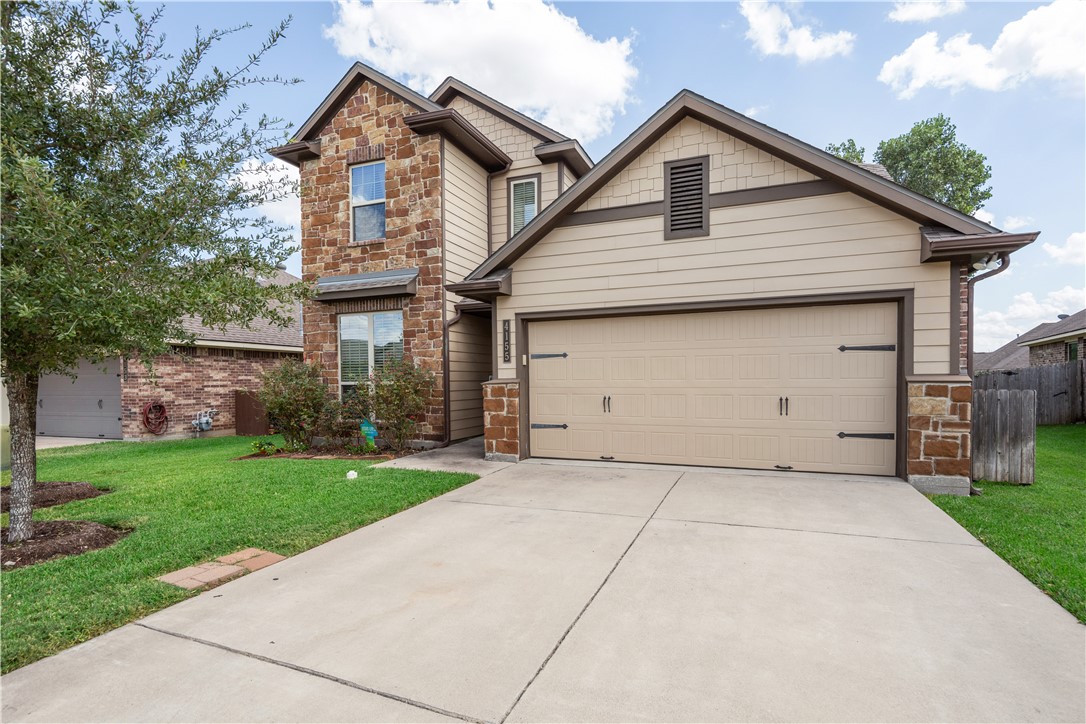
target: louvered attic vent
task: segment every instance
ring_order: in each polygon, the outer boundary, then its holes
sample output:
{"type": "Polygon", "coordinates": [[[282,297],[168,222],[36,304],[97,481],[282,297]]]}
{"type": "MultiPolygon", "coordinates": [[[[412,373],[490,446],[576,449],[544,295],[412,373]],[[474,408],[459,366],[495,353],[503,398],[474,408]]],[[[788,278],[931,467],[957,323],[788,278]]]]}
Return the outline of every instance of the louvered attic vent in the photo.
{"type": "Polygon", "coordinates": [[[683,238],[708,235],[709,231],[709,199],[708,188],[709,160],[707,156],[696,158],[665,162],[665,239],[683,238]]]}

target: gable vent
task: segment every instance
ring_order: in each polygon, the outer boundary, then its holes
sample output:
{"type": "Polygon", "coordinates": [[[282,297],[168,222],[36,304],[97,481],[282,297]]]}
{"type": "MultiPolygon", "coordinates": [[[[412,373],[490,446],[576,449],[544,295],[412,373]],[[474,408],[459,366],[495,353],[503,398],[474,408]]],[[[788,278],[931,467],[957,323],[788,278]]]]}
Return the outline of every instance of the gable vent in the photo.
{"type": "Polygon", "coordinates": [[[709,235],[709,203],[708,182],[709,160],[707,156],[696,158],[665,162],[665,239],[682,238],[709,235]]]}

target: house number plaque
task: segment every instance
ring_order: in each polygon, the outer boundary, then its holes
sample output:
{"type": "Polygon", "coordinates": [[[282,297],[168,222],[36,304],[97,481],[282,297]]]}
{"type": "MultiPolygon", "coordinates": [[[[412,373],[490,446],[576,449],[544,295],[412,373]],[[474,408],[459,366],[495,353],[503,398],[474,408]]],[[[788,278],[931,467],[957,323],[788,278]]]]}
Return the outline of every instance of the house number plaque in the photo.
{"type": "Polygon", "coordinates": [[[511,351],[510,328],[510,320],[503,320],[502,325],[503,363],[507,363],[511,362],[511,351]]]}

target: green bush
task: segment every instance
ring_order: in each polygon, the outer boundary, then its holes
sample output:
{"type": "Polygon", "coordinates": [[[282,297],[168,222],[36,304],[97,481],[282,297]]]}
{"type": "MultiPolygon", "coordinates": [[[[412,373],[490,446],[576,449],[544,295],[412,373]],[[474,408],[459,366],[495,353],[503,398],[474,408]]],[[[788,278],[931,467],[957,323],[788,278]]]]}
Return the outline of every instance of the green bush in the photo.
{"type": "Polygon", "coordinates": [[[314,436],[318,434],[323,414],[329,399],[328,389],[321,377],[321,368],[316,364],[306,364],[299,360],[290,359],[266,372],[262,378],[262,387],[256,396],[265,407],[270,425],[284,436],[287,450],[306,449],[312,447],[314,436]]]}
{"type": "Polygon", "coordinates": [[[318,434],[323,438],[324,445],[339,449],[345,449],[360,436],[359,420],[356,414],[334,397],[329,396],[326,400],[325,405],[317,421],[318,434]]]}
{"type": "Polygon", "coordinates": [[[357,385],[355,394],[345,404],[345,415],[354,418],[366,417],[371,420],[385,443],[396,452],[404,452],[414,436],[418,420],[423,414],[434,389],[435,379],[433,374],[416,366],[408,360],[396,360],[388,363],[371,373],[371,385],[357,385]]]}

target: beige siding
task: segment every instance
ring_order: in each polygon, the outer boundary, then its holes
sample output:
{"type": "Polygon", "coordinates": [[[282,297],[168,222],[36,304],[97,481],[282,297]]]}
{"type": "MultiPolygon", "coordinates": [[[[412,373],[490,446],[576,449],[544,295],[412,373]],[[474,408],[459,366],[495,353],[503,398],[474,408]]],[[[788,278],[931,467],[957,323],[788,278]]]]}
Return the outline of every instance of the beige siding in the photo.
{"type": "Polygon", "coordinates": [[[457,323],[449,327],[450,401],[450,419],[451,439],[456,440],[481,435],[483,431],[482,384],[490,378],[492,363],[492,351],[490,343],[491,329],[489,320],[471,315],[464,315],[457,323]]]}
{"type": "MultiPolygon", "coordinates": [[[[487,223],[486,172],[452,143],[446,142],[444,146],[445,153],[444,173],[445,271],[447,283],[462,280],[488,256],[487,223]]],[[[451,294],[446,296],[450,319],[453,312],[451,305],[461,299],[451,294]]]]}
{"type": "Polygon", "coordinates": [[[562,186],[563,192],[568,189],[578,180],[571,170],[563,165],[561,169],[563,177],[563,182],[562,186]]]}
{"type": "Polygon", "coordinates": [[[492,200],[493,248],[496,250],[508,240],[509,223],[508,212],[508,179],[539,174],[541,177],[540,212],[558,197],[558,163],[543,164],[523,161],[513,163],[509,171],[494,175],[491,182],[492,200]]]}
{"type": "Polygon", "coordinates": [[[817,180],[815,176],[762,150],[753,147],[721,130],[689,117],[679,122],[584,203],[580,210],[589,210],[664,200],[663,165],[665,161],[706,155],[710,156],[710,193],[726,192],[766,186],[817,180]]]}
{"type": "Polygon", "coordinates": [[[455,96],[447,106],[457,111],[470,123],[485,135],[514,161],[535,160],[534,151],[535,146],[545,141],[510,123],[486,109],[461,96],[455,96]]]}
{"type": "MultiPolygon", "coordinates": [[[[950,373],[950,342],[949,264],[920,264],[918,225],[851,193],[829,195],[711,210],[709,237],[664,241],[662,216],[555,229],[513,265],[513,297],[499,298],[498,319],[513,319],[518,312],[777,297],[912,288],[915,296],[914,347],[915,373],[950,373]]],[[[499,378],[516,376],[512,364],[499,366],[499,378]]]]}

